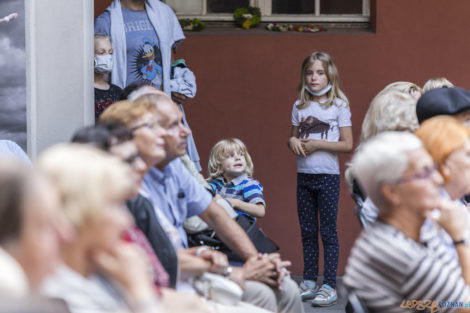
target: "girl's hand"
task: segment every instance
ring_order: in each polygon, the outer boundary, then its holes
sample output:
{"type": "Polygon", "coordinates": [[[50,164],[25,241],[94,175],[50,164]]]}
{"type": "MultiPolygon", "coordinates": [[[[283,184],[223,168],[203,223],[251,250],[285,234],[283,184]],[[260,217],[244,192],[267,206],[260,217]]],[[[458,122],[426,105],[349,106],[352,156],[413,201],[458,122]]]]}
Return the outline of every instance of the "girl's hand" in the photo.
{"type": "Polygon", "coordinates": [[[308,139],[305,139],[301,140],[301,145],[305,155],[309,155],[313,153],[314,151],[318,150],[318,140],[308,139]]]}
{"type": "Polygon", "coordinates": [[[293,153],[297,156],[301,156],[305,157],[306,155],[301,142],[298,138],[294,137],[290,137],[288,143],[289,147],[293,153]]]}

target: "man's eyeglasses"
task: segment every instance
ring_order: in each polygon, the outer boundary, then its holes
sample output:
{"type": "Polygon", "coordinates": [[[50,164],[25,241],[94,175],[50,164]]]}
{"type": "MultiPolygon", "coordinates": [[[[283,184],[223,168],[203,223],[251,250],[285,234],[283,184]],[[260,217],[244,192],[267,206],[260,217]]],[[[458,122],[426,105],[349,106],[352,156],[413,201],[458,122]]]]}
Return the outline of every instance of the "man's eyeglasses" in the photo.
{"type": "Polygon", "coordinates": [[[419,173],[418,173],[411,175],[402,177],[396,182],[400,183],[404,183],[409,182],[414,180],[427,179],[431,177],[438,168],[437,164],[434,164],[433,166],[426,168],[422,171],[419,173]]]}
{"type": "Polygon", "coordinates": [[[152,121],[154,122],[150,122],[135,126],[135,127],[130,128],[131,131],[134,131],[140,128],[145,127],[150,129],[153,130],[157,128],[157,126],[161,126],[159,125],[159,121],[152,121]]]}

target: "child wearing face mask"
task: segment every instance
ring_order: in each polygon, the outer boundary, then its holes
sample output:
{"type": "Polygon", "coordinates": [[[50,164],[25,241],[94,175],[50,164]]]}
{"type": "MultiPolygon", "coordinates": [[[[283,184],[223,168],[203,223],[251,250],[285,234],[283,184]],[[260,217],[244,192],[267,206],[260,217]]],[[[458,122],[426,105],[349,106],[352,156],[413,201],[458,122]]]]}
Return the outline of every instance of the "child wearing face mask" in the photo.
{"type": "Polygon", "coordinates": [[[351,152],[353,145],[351,122],[351,114],[346,96],[339,87],[339,78],[338,71],[330,55],[323,52],[314,52],[303,61],[301,69],[301,78],[298,89],[298,99],[293,105],[291,137],[288,142],[289,147],[297,157],[297,206],[302,239],[304,263],[303,280],[300,285],[302,301],[311,300],[312,306],[329,306],[337,302],[336,285],[336,275],[339,249],[336,225],[340,182],[339,167],[337,154],[351,152]],[[324,251],[324,277],[321,285],[317,284],[319,253],[318,236],[320,230],[324,251]]]}
{"type": "Polygon", "coordinates": [[[245,145],[241,140],[234,138],[220,140],[212,149],[210,154],[208,167],[209,177],[209,184],[215,193],[219,194],[229,201],[238,214],[243,214],[253,219],[265,216],[265,208],[266,204],[263,195],[263,187],[258,181],[251,177],[253,173],[253,163],[245,145]]]}
{"type": "Polygon", "coordinates": [[[110,37],[105,35],[96,34],[94,37],[94,82],[95,104],[95,120],[97,121],[102,112],[113,103],[119,100],[119,97],[122,91],[120,87],[109,83],[113,64],[113,51],[110,37]]]}

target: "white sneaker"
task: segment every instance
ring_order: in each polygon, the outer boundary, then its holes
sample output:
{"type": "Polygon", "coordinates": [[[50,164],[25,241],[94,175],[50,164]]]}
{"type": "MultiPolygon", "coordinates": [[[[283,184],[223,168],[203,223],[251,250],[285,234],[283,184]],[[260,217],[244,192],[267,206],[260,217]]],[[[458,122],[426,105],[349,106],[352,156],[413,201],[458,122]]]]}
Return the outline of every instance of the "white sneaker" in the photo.
{"type": "Polygon", "coordinates": [[[334,305],[337,301],[337,295],[336,290],[327,284],[323,284],[316,294],[314,298],[311,302],[313,307],[314,306],[319,306],[321,307],[334,305]]]}
{"type": "Polygon", "coordinates": [[[300,294],[302,301],[312,300],[315,297],[319,287],[315,281],[311,280],[304,280],[299,284],[300,294]]]}

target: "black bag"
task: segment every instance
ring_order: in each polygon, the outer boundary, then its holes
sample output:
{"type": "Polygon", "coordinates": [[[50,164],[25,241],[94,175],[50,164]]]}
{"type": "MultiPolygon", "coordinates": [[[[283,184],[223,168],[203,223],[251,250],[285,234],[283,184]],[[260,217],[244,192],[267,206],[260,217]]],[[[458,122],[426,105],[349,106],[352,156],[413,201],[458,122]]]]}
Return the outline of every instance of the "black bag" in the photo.
{"type": "MultiPolygon", "coordinates": [[[[244,215],[238,215],[235,220],[246,233],[257,249],[261,253],[271,253],[279,250],[279,246],[272,241],[256,224],[255,220],[251,219],[244,215]]],[[[221,252],[225,253],[230,261],[243,262],[241,258],[230,250],[220,239],[213,230],[208,230],[192,235],[188,234],[188,243],[190,247],[205,245],[221,252]]]]}

